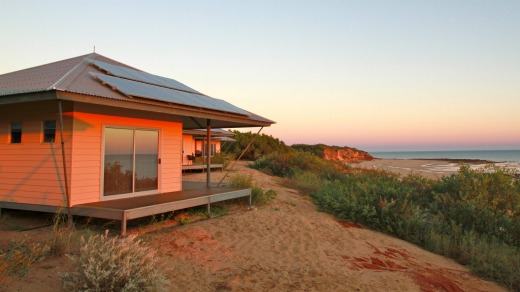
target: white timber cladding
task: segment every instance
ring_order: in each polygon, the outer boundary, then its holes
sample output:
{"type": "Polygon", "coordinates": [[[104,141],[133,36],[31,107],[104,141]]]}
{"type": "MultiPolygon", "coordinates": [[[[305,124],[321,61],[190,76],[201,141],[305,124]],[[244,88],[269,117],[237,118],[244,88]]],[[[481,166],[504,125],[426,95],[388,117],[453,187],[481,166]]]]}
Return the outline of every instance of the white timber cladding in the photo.
{"type": "MultiPolygon", "coordinates": [[[[59,126],[57,112],[57,101],[44,101],[26,104],[1,105],[2,113],[0,120],[0,201],[30,204],[58,206],[65,206],[66,196],[63,172],[63,164],[59,132],[59,126]],[[52,142],[43,142],[43,129],[42,125],[44,120],[57,120],[57,131],[56,140],[52,142]],[[22,123],[22,132],[21,143],[10,144],[10,124],[14,121],[22,123]]],[[[67,168],[70,173],[71,152],[71,136],[72,117],[65,115],[63,119],[64,123],[64,137],[67,168]]],[[[70,105],[63,108],[70,109],[70,105]]]]}
{"type": "Polygon", "coordinates": [[[158,192],[162,193],[182,190],[181,163],[182,131],[182,123],[178,121],[171,121],[151,118],[162,118],[156,114],[141,113],[133,115],[128,110],[115,108],[110,109],[110,116],[104,111],[98,110],[92,106],[84,104],[75,106],[74,119],[74,137],[73,142],[72,181],[72,205],[100,201],[102,168],[103,127],[107,125],[114,126],[157,129],[159,133],[159,157],[161,161],[159,165],[159,173],[158,192]]]}

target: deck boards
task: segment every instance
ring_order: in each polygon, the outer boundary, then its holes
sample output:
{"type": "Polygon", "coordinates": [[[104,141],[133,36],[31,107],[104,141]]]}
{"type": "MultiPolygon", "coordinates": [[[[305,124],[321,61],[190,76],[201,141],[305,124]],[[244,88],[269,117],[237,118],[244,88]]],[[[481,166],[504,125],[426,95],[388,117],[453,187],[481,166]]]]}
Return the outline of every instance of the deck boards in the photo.
{"type": "Polygon", "coordinates": [[[204,205],[208,205],[208,210],[211,203],[242,197],[251,197],[251,189],[237,188],[225,186],[221,187],[214,186],[206,187],[205,183],[191,182],[183,182],[183,191],[129,198],[112,200],[90,203],[75,205],[72,209],[73,215],[87,216],[121,221],[121,235],[126,236],[126,221],[128,220],[196,206],[204,205]]]}
{"type": "MultiPolygon", "coordinates": [[[[213,183],[210,187],[206,187],[206,183],[183,181],[183,191],[173,192],[120,199],[81,204],[74,205],[71,210],[72,215],[117,220],[121,221],[121,236],[126,236],[126,224],[127,220],[183,209],[196,206],[207,205],[209,210],[211,203],[243,197],[249,197],[249,202],[251,205],[251,189],[238,188],[226,186],[217,186],[213,183]]],[[[0,210],[3,208],[51,212],[58,212],[60,208],[51,206],[23,204],[19,203],[0,202],[0,210]]]]}

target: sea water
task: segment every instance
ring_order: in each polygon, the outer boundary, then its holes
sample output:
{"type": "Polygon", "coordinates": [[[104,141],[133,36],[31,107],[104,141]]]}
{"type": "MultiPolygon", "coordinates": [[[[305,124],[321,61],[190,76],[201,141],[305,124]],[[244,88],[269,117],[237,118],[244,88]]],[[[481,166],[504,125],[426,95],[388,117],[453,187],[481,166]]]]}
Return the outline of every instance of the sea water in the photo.
{"type": "Polygon", "coordinates": [[[371,155],[377,158],[385,158],[389,159],[393,158],[400,159],[444,159],[442,158],[451,159],[472,159],[485,160],[495,162],[520,162],[520,150],[470,150],[466,151],[411,151],[389,152],[370,152],[371,155]]]}

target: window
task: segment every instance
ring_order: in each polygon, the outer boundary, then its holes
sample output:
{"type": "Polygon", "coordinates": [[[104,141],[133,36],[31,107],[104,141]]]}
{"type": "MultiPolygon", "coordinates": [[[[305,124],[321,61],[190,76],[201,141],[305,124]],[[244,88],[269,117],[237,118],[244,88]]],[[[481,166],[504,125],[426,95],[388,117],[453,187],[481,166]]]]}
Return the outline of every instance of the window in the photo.
{"type": "MultiPolygon", "coordinates": [[[[210,156],[213,157],[216,153],[216,144],[212,143],[211,145],[210,143],[210,156]]],[[[205,156],[206,156],[206,148],[207,143],[203,143],[202,155],[205,156]]]]}
{"type": "Polygon", "coordinates": [[[22,123],[20,122],[11,122],[11,130],[10,143],[13,144],[17,144],[21,143],[22,133],[22,123]]]}
{"type": "Polygon", "coordinates": [[[146,130],[126,128],[116,128],[106,127],[104,137],[104,162],[103,195],[107,196],[157,190],[158,188],[158,142],[159,132],[156,130],[146,130]]]}
{"type": "Polygon", "coordinates": [[[52,143],[55,142],[56,130],[56,120],[48,120],[43,122],[43,142],[48,142],[52,143]]]}

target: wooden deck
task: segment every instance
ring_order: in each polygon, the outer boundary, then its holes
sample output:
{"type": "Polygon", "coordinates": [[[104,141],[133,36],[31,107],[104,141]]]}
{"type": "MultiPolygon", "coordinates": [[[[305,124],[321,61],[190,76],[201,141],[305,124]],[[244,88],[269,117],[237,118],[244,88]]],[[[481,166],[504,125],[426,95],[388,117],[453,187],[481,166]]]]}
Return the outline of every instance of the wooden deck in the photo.
{"type": "Polygon", "coordinates": [[[251,189],[238,188],[222,186],[218,187],[216,186],[206,187],[205,183],[193,182],[183,182],[183,189],[182,191],[153,195],[149,195],[131,198],[120,199],[76,205],[72,208],[73,215],[87,216],[91,217],[117,220],[121,220],[121,236],[126,236],[126,222],[129,220],[162,213],[196,206],[207,205],[209,213],[211,203],[243,197],[249,197],[249,202],[251,205],[251,189]]]}
{"type": "MultiPolygon", "coordinates": [[[[209,213],[211,204],[212,203],[243,197],[249,197],[249,203],[251,206],[251,189],[238,188],[223,186],[217,187],[214,183],[211,187],[206,187],[206,183],[196,182],[183,182],[183,191],[141,196],[137,197],[96,202],[76,205],[72,207],[71,211],[72,215],[117,220],[121,220],[121,236],[126,236],[126,226],[127,220],[173,211],[196,206],[207,205],[209,213]]],[[[0,208],[28,210],[47,212],[58,212],[60,208],[50,206],[23,204],[4,202],[0,202],[0,208]]]]}
{"type": "MultiPolygon", "coordinates": [[[[190,165],[182,165],[182,170],[183,172],[189,170],[200,170],[204,171],[207,169],[207,165],[203,164],[194,164],[190,165]]],[[[210,169],[219,169],[223,171],[223,164],[211,164],[210,167],[210,169]]]]}

